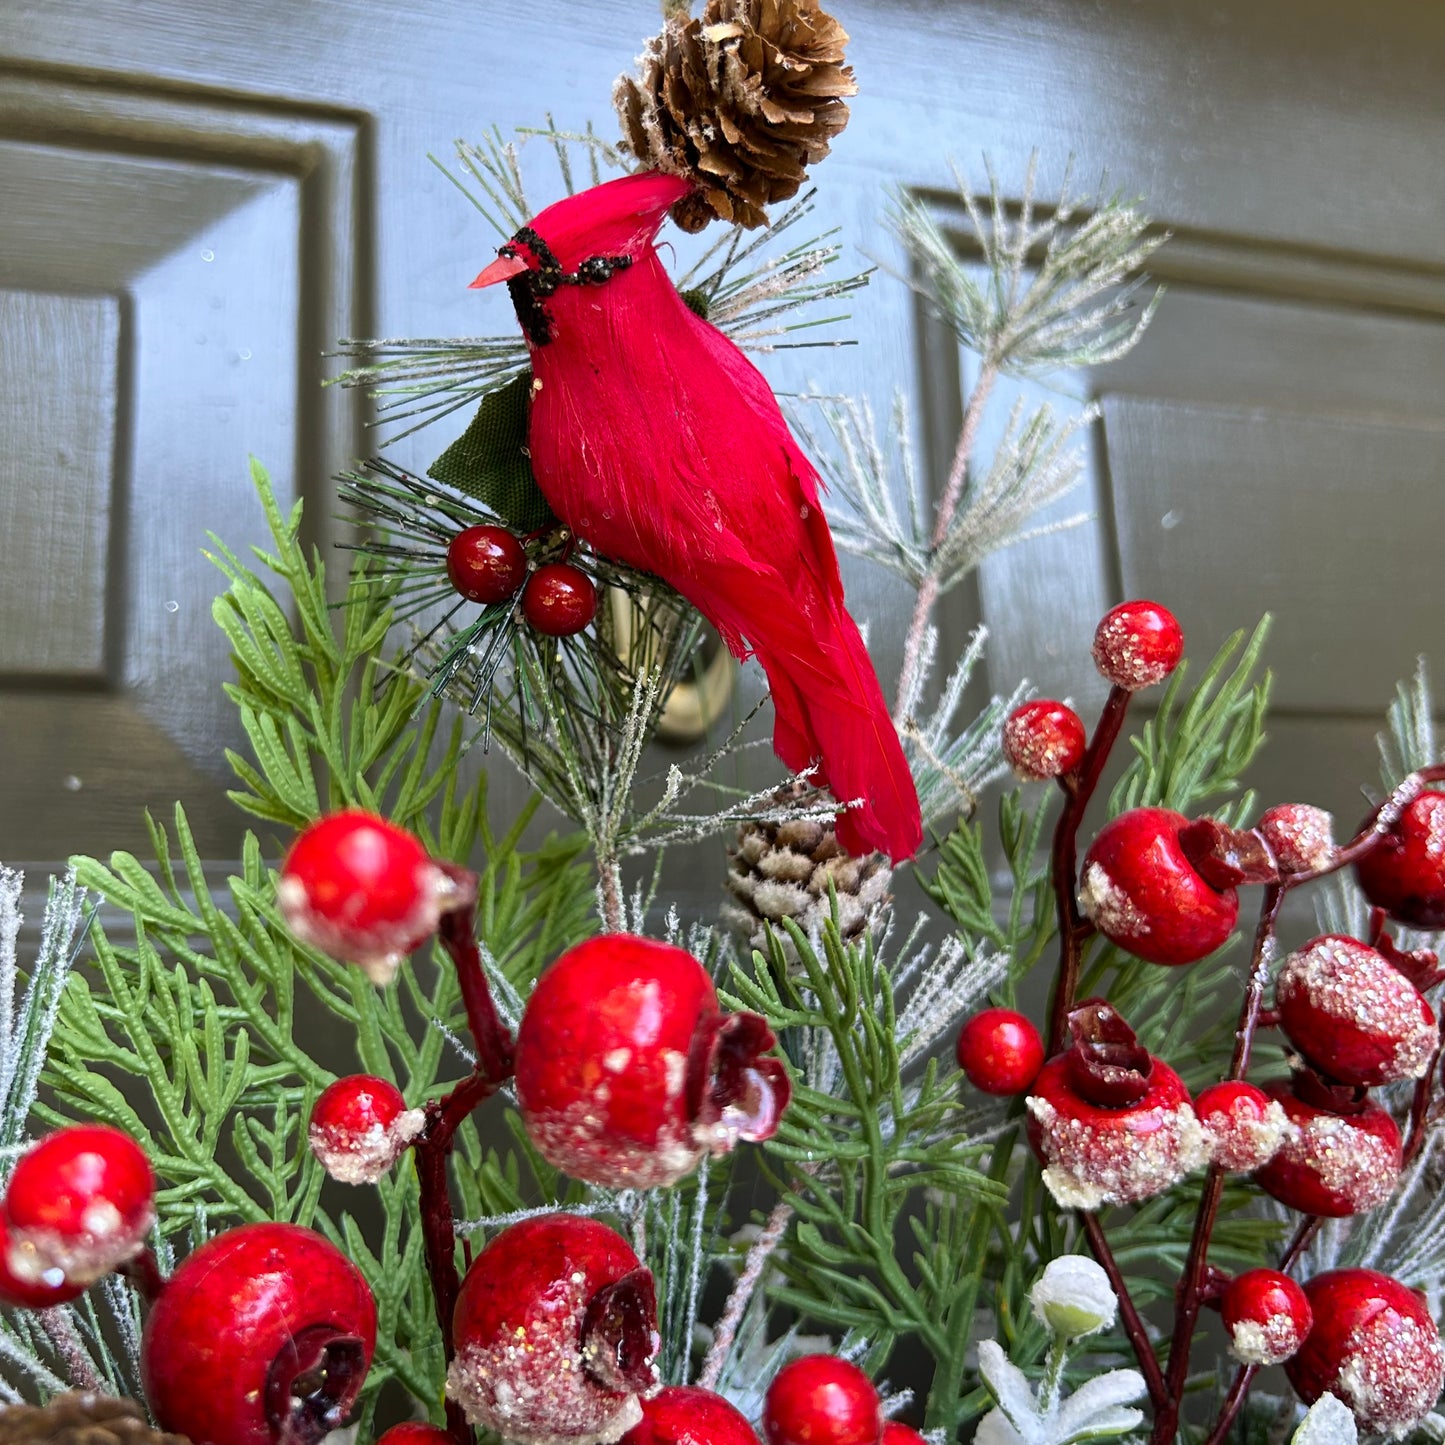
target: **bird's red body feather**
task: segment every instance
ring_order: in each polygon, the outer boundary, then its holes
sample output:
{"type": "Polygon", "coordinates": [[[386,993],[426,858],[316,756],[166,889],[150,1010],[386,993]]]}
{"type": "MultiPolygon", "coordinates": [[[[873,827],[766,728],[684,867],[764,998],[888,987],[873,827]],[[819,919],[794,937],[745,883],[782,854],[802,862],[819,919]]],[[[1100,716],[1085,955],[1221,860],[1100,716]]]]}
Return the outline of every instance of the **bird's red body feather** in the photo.
{"type": "Polygon", "coordinates": [[[776,712],[774,746],[781,759],[795,771],[818,763],[821,781],[843,802],[861,801],[838,818],[839,839],[851,853],[880,849],[896,860],[913,855],[922,840],[917,792],[867,650],[846,607],[832,538],[819,505],[819,478],[790,432],[766,380],[731,341],[688,308],[663,267],[652,242],[668,207],[688,191],[687,182],[646,173],[595,187],[543,211],[530,226],[565,273],[594,256],[631,258],[602,283],[562,285],[543,301],[550,325],[544,342],[531,336],[534,382],[529,428],[531,461],[538,483],[557,515],[601,553],[663,578],[714,624],[737,656],[754,652],[769,678],[776,712]]]}

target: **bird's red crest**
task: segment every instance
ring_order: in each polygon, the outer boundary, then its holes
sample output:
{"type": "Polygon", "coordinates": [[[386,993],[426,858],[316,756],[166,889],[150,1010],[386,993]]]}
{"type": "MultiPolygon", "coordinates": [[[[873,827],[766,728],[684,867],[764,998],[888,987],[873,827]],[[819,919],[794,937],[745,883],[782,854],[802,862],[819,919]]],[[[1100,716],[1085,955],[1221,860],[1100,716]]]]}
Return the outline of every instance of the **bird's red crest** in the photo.
{"type": "Polygon", "coordinates": [[[691,182],[658,172],[643,172],[607,182],[565,198],[542,210],[531,223],[531,227],[547,244],[564,270],[570,271],[597,254],[635,255],[653,240],[669,208],[692,190],[691,182]]]}

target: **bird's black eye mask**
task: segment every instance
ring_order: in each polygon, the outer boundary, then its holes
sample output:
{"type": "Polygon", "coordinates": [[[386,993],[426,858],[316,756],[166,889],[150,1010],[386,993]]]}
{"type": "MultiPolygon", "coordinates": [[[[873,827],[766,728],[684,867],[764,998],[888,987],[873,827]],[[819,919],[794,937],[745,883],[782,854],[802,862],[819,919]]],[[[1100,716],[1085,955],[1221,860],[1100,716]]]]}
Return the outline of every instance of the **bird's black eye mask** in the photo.
{"type": "Polygon", "coordinates": [[[500,256],[514,258],[519,255],[519,245],[531,254],[537,265],[511,278],[506,284],[524,333],[534,345],[546,345],[552,338],[552,322],[542,303],[564,285],[603,285],[617,272],[631,266],[633,258],[626,255],[589,257],[580,264],[575,272],[566,272],[544,239],[530,227],[523,227],[499,251],[500,256]]]}

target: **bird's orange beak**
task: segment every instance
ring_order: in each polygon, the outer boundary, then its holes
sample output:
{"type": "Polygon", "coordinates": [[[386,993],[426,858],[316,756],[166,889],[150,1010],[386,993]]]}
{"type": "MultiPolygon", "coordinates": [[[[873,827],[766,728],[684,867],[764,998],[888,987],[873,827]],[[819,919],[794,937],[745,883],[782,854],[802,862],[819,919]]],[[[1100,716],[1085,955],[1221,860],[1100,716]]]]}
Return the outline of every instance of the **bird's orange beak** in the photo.
{"type": "Polygon", "coordinates": [[[490,264],[469,284],[469,289],[484,288],[510,279],[528,268],[525,258],[517,256],[500,256],[490,264]]]}

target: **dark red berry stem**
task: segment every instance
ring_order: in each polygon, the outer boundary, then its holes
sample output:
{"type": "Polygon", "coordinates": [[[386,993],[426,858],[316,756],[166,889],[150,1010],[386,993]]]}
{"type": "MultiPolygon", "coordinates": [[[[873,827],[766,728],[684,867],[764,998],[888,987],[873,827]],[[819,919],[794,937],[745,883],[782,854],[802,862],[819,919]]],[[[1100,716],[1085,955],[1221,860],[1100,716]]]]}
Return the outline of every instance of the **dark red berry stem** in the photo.
{"type": "Polygon", "coordinates": [[[1440,1028],[1441,1032],[1427,1068],[1416,1083],[1408,1123],[1408,1131],[1402,1157],[1402,1169],[1408,1167],[1415,1160],[1423,1146],[1430,1121],[1430,1106],[1433,1095],[1433,1085],[1440,1065],[1442,1044],[1445,1040],[1445,1018],[1441,1019],[1440,1028]]]}
{"type": "Polygon", "coordinates": [[[1052,847],[1052,880],[1060,938],[1060,961],[1051,1009],[1047,1054],[1051,1057],[1063,1047],[1069,1012],[1074,1005],[1084,941],[1093,933],[1093,926],[1080,914],[1076,894],[1078,831],[1122,726],[1132,694],[1121,686],[1112,687],[1088,747],[1077,769],[1057,779],[1067,798],[1055,828],[1052,847]]]}
{"type": "Polygon", "coordinates": [[[116,1272],[134,1283],[147,1303],[152,1303],[157,1299],[165,1285],[166,1281],[154,1254],[149,1248],[145,1248],[134,1258],[120,1266],[116,1272]]]}
{"type": "Polygon", "coordinates": [[[1121,1320],[1143,1374],[1150,1400],[1156,1412],[1162,1411],[1166,1402],[1165,1380],[1142,1319],[1128,1291],[1126,1283],[1112,1252],[1101,1224],[1094,1213],[1085,1211],[1081,1216],[1085,1233],[1092,1252],[1106,1274],[1118,1300],[1121,1320]]]}

